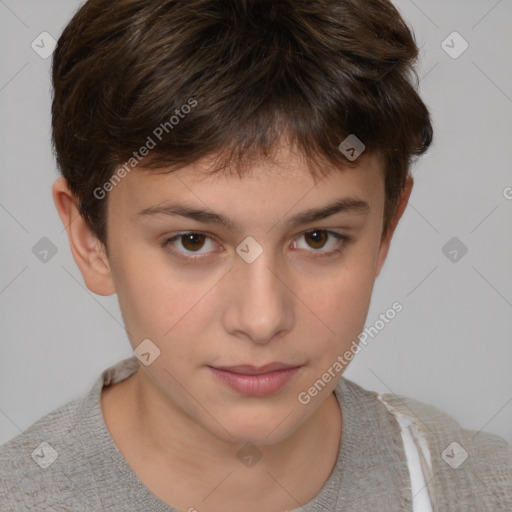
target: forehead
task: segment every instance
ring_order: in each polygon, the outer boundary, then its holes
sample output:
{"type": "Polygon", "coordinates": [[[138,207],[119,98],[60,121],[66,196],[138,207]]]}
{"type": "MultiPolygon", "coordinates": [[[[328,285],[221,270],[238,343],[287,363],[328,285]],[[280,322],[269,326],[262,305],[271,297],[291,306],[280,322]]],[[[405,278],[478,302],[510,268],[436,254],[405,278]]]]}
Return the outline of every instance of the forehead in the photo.
{"type": "Polygon", "coordinates": [[[304,206],[325,203],[327,199],[343,196],[359,197],[378,208],[384,199],[384,168],[380,156],[375,154],[361,156],[356,167],[335,168],[326,164],[322,169],[325,174],[313,177],[304,158],[285,148],[278,151],[272,160],[259,160],[241,168],[239,174],[231,168],[212,173],[216,161],[214,156],[200,160],[190,165],[169,172],[167,168],[153,169],[137,168],[123,178],[109,194],[109,211],[113,213],[121,210],[132,213],[172,199],[185,198],[195,205],[228,212],[242,209],[255,215],[261,214],[267,209],[279,211],[283,214],[299,202],[304,206]]]}
{"type": "Polygon", "coordinates": [[[304,158],[285,147],[278,150],[275,156],[270,160],[249,161],[245,164],[241,164],[237,173],[232,166],[216,172],[212,172],[219,161],[216,155],[206,157],[190,165],[173,170],[169,168],[147,169],[140,165],[122,179],[124,187],[116,186],[117,190],[125,188],[136,188],[141,191],[165,186],[167,182],[172,183],[176,182],[171,177],[194,186],[203,186],[218,185],[236,187],[236,184],[242,180],[266,184],[270,187],[275,184],[287,182],[297,184],[311,183],[313,185],[327,186],[335,182],[341,183],[370,182],[376,187],[379,181],[384,179],[384,167],[382,158],[378,153],[360,155],[357,167],[336,167],[328,163],[316,163],[317,168],[321,169],[323,176],[313,177],[304,158]]]}

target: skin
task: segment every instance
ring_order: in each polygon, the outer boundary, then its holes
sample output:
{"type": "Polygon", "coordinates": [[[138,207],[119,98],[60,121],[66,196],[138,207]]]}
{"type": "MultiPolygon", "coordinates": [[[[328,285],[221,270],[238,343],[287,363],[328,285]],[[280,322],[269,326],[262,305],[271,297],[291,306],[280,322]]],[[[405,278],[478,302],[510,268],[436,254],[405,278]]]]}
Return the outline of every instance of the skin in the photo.
{"type": "Polygon", "coordinates": [[[160,356],[124,381],[103,390],[102,405],[105,422],[121,453],[145,485],[163,501],[180,510],[272,512],[294,509],[312,499],[325,484],[335,464],[341,438],[342,414],[333,391],[342,372],[305,406],[298,401],[298,394],[308,389],[346,351],[364,328],[374,284],[385,260],[394,231],[407,204],[414,181],[409,177],[388,235],[383,238],[384,182],[382,163],[375,155],[361,155],[359,168],[337,170],[315,183],[300,156],[283,146],[273,162],[254,163],[249,174],[240,179],[237,175],[206,175],[207,159],[165,175],[138,169],[125,177],[108,195],[108,257],[80,215],[64,178],[56,180],[52,195],[68,234],[71,250],[88,288],[99,295],[117,294],[132,348],[148,338],[160,349],[160,356]],[[277,361],[302,367],[285,387],[270,396],[258,397],[239,394],[215,378],[207,366],[260,365],[277,361]],[[136,213],[159,203],[179,201],[227,216],[239,225],[234,229],[177,216],[141,216],[136,213]],[[318,221],[289,228],[286,220],[298,213],[349,196],[367,201],[369,213],[341,212],[318,221]],[[263,247],[263,253],[252,263],[245,262],[235,249],[249,235],[263,247]],[[241,463],[236,454],[247,442],[255,445],[263,457],[250,469],[241,463]],[[191,245],[179,238],[164,248],[161,244],[175,234],[186,231],[203,233],[210,237],[191,245]],[[314,230],[330,230],[352,237],[348,244],[320,231],[320,239],[307,236],[314,230]],[[200,259],[188,264],[171,251],[186,255],[200,254],[200,259]]]}

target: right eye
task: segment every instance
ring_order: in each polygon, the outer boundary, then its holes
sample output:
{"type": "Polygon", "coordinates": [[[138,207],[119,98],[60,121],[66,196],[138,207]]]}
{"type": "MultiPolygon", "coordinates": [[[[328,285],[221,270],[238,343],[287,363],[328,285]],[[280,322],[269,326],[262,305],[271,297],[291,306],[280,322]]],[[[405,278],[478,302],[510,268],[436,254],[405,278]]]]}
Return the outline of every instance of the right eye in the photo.
{"type": "Polygon", "coordinates": [[[207,250],[200,252],[204,247],[208,248],[208,241],[212,247],[213,245],[213,239],[204,233],[188,231],[190,232],[181,232],[170,237],[165,240],[162,245],[164,247],[172,246],[171,252],[175,254],[177,257],[188,260],[192,260],[201,258],[205,256],[192,256],[195,254],[207,254],[212,251],[207,250]]]}

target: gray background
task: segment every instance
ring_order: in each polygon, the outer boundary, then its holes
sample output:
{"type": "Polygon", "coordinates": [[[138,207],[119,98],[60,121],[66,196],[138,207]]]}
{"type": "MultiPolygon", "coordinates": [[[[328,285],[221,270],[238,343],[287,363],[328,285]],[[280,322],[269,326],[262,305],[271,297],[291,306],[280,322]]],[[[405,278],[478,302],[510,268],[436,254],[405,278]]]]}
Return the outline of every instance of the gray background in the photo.
{"type": "MultiPolygon", "coordinates": [[[[512,177],[510,155],[512,129],[511,0],[464,0],[450,1],[402,0],[394,2],[413,29],[422,52],[418,73],[421,78],[420,91],[433,116],[436,138],[432,149],[413,166],[415,185],[409,206],[399,226],[386,263],[376,285],[367,323],[369,327],[397,300],[404,309],[362,349],[344,375],[369,389],[407,395],[434,405],[451,414],[463,427],[497,433],[512,443],[512,177]],[[469,43],[469,48],[456,59],[446,53],[441,44],[455,30],[469,43]],[[444,245],[455,236],[469,251],[454,263],[443,252],[444,245]]],[[[0,0],[0,141],[0,228],[2,234],[0,284],[1,355],[0,362],[0,444],[15,436],[51,410],[88,392],[101,370],[132,353],[123,328],[116,297],[98,297],[86,289],[69,250],[68,240],[51,198],[51,185],[58,176],[50,145],[50,59],[42,59],[30,45],[44,30],[57,39],[79,2],[68,0],[0,0]],[[50,239],[58,251],[46,263],[39,260],[31,250],[42,237],[50,239]]],[[[448,38],[452,53],[461,49],[460,40],[448,38]]]]}

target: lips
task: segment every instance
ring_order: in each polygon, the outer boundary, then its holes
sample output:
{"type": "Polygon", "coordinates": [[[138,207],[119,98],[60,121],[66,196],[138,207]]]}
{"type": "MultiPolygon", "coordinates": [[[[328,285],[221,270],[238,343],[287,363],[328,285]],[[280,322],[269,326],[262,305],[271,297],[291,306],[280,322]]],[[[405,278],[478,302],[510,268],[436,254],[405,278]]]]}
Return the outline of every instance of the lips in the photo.
{"type": "Polygon", "coordinates": [[[226,366],[220,366],[212,367],[221,370],[228,371],[234,373],[245,375],[261,375],[281,370],[286,370],[299,367],[296,365],[292,365],[276,362],[257,367],[250,365],[226,366]]]}
{"type": "Polygon", "coordinates": [[[208,367],[211,372],[217,381],[230,388],[240,394],[248,396],[268,396],[276,393],[287,385],[295,376],[300,370],[301,366],[278,363],[271,363],[259,367],[248,365],[243,365],[223,367],[208,367]]]}

